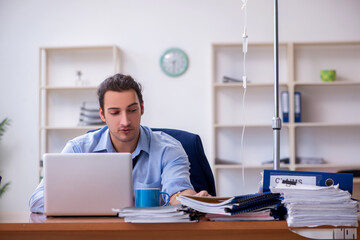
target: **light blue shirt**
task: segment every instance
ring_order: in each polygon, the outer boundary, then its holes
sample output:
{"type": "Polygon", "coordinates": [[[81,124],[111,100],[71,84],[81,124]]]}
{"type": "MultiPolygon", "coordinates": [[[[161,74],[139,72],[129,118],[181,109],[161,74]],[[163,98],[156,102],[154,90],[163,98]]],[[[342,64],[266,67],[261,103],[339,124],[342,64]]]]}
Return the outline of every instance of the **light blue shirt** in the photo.
{"type": "MultiPolygon", "coordinates": [[[[140,126],[140,137],[136,148],[132,155],[133,159],[138,156],[138,160],[133,170],[133,189],[140,188],[160,188],[162,192],[166,192],[171,196],[176,193],[188,189],[193,189],[190,180],[190,172],[189,174],[190,164],[187,155],[180,142],[163,132],[157,131],[152,131],[149,127],[140,126]]],[[[100,152],[116,152],[111,141],[109,131],[106,126],[96,131],[91,132],[73,139],[69,141],[63,149],[62,153],[77,153],[100,152]]],[[[42,180],[29,200],[30,212],[44,212],[44,184],[42,180]]]]}

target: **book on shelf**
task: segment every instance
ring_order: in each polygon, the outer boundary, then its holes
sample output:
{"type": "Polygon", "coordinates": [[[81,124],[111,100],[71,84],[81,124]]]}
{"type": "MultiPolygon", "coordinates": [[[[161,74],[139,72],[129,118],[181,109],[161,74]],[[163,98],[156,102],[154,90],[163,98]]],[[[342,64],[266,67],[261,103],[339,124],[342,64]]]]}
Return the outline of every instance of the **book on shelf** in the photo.
{"type": "MultiPolygon", "coordinates": [[[[319,157],[296,157],[295,159],[295,163],[298,164],[324,164],[326,163],[323,158],[319,157]]],[[[281,164],[288,164],[290,163],[290,159],[288,158],[281,158],[280,161],[281,164]]],[[[266,160],[261,163],[263,164],[269,164],[273,163],[273,160],[266,160]]]]}
{"type": "Polygon", "coordinates": [[[241,79],[237,79],[232,77],[224,76],[223,77],[223,83],[235,82],[236,83],[241,83],[244,81],[241,79]]]}
{"type": "MultiPolygon", "coordinates": [[[[280,164],[288,164],[290,163],[290,159],[288,158],[281,158],[280,160],[280,164]]],[[[262,161],[262,164],[271,164],[275,161],[272,159],[270,160],[268,160],[262,161]]]]}
{"type": "Polygon", "coordinates": [[[295,162],[297,164],[325,164],[324,158],[320,157],[296,157],[295,162]]]}
{"type": "Polygon", "coordinates": [[[226,164],[224,165],[229,164],[239,164],[239,162],[235,160],[229,159],[215,158],[216,165],[217,164],[226,164]]]}

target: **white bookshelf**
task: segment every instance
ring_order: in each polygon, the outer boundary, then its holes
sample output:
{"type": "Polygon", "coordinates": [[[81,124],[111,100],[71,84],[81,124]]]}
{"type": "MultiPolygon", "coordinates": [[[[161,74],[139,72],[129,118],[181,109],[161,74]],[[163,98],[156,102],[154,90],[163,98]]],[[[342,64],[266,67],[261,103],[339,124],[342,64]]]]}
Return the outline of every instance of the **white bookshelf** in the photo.
{"type": "MultiPolygon", "coordinates": [[[[289,158],[289,164],[280,164],[281,169],[307,171],[324,171],[335,172],[341,170],[356,169],[360,168],[360,100],[360,77],[357,71],[360,65],[360,42],[339,42],[331,43],[281,43],[279,47],[279,91],[289,91],[289,123],[283,123],[280,135],[280,158],[289,158]],[[294,94],[297,90],[302,94],[302,122],[294,122],[294,94]],[[335,69],[337,73],[336,82],[321,82],[320,75],[320,69],[335,69]],[[318,157],[325,159],[325,164],[296,164],[295,157],[318,157]]],[[[262,162],[273,158],[273,133],[271,125],[274,116],[273,83],[273,43],[261,43],[249,44],[246,61],[246,72],[249,80],[245,100],[245,120],[244,153],[240,151],[242,130],[244,121],[243,102],[244,90],[241,83],[222,83],[223,76],[242,79],[243,71],[243,62],[242,44],[222,43],[212,45],[213,74],[212,72],[213,94],[213,158],[211,163],[214,169],[218,195],[231,195],[256,192],[261,178],[260,172],[264,169],[273,169],[271,164],[263,165],[262,162]],[[245,177],[241,176],[244,168],[245,177]]],[[[280,105],[280,113],[281,117],[282,110],[280,105]]]]}
{"type": "Polygon", "coordinates": [[[118,47],[113,44],[108,46],[87,46],[65,47],[42,47],[39,51],[40,56],[39,67],[39,110],[39,157],[40,163],[44,153],[60,152],[63,148],[68,140],[85,133],[90,130],[96,129],[102,126],[97,125],[89,126],[79,126],[79,120],[80,108],[83,102],[92,102],[97,105],[97,97],[96,93],[98,85],[106,78],[120,71],[120,51],[118,47]],[[77,81],[77,71],[81,71],[81,82],[77,81]]]}

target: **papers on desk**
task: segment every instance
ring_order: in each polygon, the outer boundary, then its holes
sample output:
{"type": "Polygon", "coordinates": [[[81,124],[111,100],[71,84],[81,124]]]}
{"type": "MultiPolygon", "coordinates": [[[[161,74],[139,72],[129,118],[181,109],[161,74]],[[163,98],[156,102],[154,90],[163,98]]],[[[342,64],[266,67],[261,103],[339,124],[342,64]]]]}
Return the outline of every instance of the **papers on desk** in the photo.
{"type": "Polygon", "coordinates": [[[352,200],[349,192],[341,190],[338,185],[326,187],[299,184],[295,185],[279,183],[276,187],[270,187],[271,192],[276,193],[281,193],[283,197],[283,202],[287,210],[287,222],[289,227],[314,227],[323,225],[342,226],[358,226],[357,207],[357,202],[352,200]]]}
{"type": "Polygon", "coordinates": [[[208,218],[215,221],[227,221],[252,220],[274,220],[274,216],[270,210],[276,208],[281,202],[279,193],[260,193],[236,196],[223,198],[219,197],[202,197],[181,195],[176,198],[182,204],[201,213],[206,213],[208,218]]]}
{"type": "Polygon", "coordinates": [[[125,222],[138,223],[159,223],[182,222],[197,222],[191,219],[188,209],[183,207],[179,204],[177,205],[168,206],[162,207],[128,207],[121,209],[113,209],[113,211],[118,212],[118,216],[124,218],[125,222]]]}
{"type": "Polygon", "coordinates": [[[236,214],[229,216],[230,215],[216,214],[206,214],[205,217],[211,221],[265,221],[274,220],[271,209],[269,208],[265,208],[255,211],[242,213],[236,214]]]}

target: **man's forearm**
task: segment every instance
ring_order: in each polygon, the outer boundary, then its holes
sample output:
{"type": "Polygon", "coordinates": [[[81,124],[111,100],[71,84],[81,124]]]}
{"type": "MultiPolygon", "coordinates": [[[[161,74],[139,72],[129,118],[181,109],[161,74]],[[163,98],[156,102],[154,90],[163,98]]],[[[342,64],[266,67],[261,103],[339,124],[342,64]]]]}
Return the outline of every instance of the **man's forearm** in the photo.
{"type": "Polygon", "coordinates": [[[173,205],[181,203],[175,198],[179,195],[188,195],[205,196],[211,196],[207,191],[203,190],[197,193],[192,189],[187,189],[185,190],[180,192],[172,195],[170,199],[170,205],[173,205]]]}

